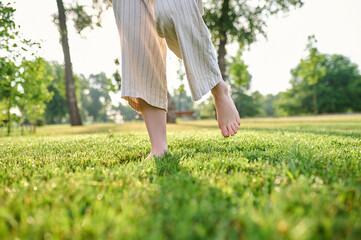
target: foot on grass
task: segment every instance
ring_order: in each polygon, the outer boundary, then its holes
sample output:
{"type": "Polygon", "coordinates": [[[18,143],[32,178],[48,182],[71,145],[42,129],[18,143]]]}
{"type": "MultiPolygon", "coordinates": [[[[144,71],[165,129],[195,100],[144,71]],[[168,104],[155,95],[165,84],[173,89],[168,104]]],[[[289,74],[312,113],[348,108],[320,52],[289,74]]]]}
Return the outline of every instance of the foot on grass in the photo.
{"type": "Polygon", "coordinates": [[[163,157],[168,151],[169,150],[164,150],[156,151],[152,150],[150,154],[148,155],[146,159],[149,160],[153,158],[154,157],[163,157]]]}
{"type": "Polygon", "coordinates": [[[223,136],[226,137],[232,136],[237,133],[239,127],[241,122],[240,117],[235,105],[228,92],[228,87],[226,83],[222,80],[221,82],[214,87],[211,91],[214,98],[215,105],[216,107],[218,124],[223,136]]]}

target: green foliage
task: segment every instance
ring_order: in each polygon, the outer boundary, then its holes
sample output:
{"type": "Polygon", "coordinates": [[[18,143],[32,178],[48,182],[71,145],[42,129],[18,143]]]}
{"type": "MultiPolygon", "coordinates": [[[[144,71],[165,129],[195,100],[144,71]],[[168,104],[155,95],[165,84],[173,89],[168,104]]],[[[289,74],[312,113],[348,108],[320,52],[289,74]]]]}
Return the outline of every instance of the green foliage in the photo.
{"type": "MultiPolygon", "coordinates": [[[[25,51],[27,51],[35,46],[40,47],[38,43],[35,43],[29,40],[23,39],[14,20],[14,12],[16,11],[12,6],[13,3],[0,1],[0,78],[0,126],[3,121],[7,121],[8,129],[8,134],[9,136],[11,131],[12,119],[17,120],[16,114],[10,112],[14,106],[14,102],[22,95],[18,90],[19,82],[19,72],[20,68],[19,63],[25,51]]],[[[30,55],[34,55],[33,51],[30,55]]]]}
{"type": "MultiPolygon", "coordinates": [[[[4,3],[2,0],[0,3],[0,55],[5,58],[9,61],[16,62],[21,58],[25,51],[27,51],[30,49],[36,50],[40,46],[39,44],[23,38],[19,32],[19,26],[15,24],[14,18],[14,14],[16,10],[12,7],[13,3],[11,2],[4,3]]],[[[34,51],[30,54],[34,55],[34,51]]]]}
{"type": "Polygon", "coordinates": [[[2,57],[7,56],[13,58],[10,60],[15,61],[15,57],[18,53],[17,52],[18,48],[18,43],[16,42],[19,38],[19,33],[17,29],[19,27],[15,24],[14,19],[14,13],[16,10],[10,5],[13,5],[9,2],[5,4],[5,3],[1,1],[0,4],[0,52],[2,56],[2,57]]]}
{"type": "Polygon", "coordinates": [[[320,78],[324,77],[326,73],[326,67],[321,65],[325,60],[325,56],[319,53],[319,52],[315,45],[317,41],[315,36],[308,36],[308,43],[306,49],[309,55],[306,59],[302,59],[299,65],[295,70],[291,70],[292,75],[295,77],[291,82],[294,86],[298,81],[303,81],[312,87],[313,95],[313,110],[314,114],[318,114],[319,110],[318,109],[317,97],[318,99],[317,90],[317,84],[320,78]]]}
{"type": "Polygon", "coordinates": [[[6,58],[1,57],[0,60],[0,100],[2,100],[10,98],[16,84],[16,81],[15,76],[17,75],[19,68],[14,62],[10,61],[6,58]]]}
{"type": "Polygon", "coordinates": [[[250,88],[252,76],[248,71],[248,67],[242,59],[242,54],[241,49],[237,52],[236,56],[232,57],[229,66],[229,83],[231,91],[231,96],[241,117],[250,117],[264,115],[264,111],[262,109],[262,104],[263,96],[258,92],[250,92],[250,88]]]}
{"type": "Polygon", "coordinates": [[[315,85],[318,83],[319,79],[325,76],[326,72],[326,67],[321,65],[325,60],[325,56],[320,53],[315,45],[317,42],[315,36],[309,36],[308,39],[308,43],[306,49],[308,52],[308,56],[304,59],[302,59],[299,65],[299,68],[295,70],[297,72],[292,73],[292,75],[297,77],[292,80],[291,79],[291,84],[297,84],[297,81],[305,81],[311,86],[315,85]]]}
{"type": "Polygon", "coordinates": [[[182,60],[178,59],[178,66],[177,73],[178,79],[181,83],[179,87],[176,90],[175,88],[173,94],[170,96],[172,97],[175,104],[175,110],[178,111],[193,111],[194,109],[194,103],[191,98],[187,93],[185,86],[183,82],[186,76],[184,66],[182,60]]]}
{"type": "MultiPolygon", "coordinates": [[[[102,16],[105,11],[112,5],[108,0],[90,0],[81,3],[77,1],[66,1],[64,2],[67,19],[72,21],[74,25],[75,30],[80,34],[86,29],[92,30],[96,27],[101,27],[102,21],[102,16]],[[89,4],[84,3],[86,2],[89,4]]],[[[53,14],[53,21],[56,25],[60,25],[59,24],[58,14],[53,14]]]]}
{"type": "Polygon", "coordinates": [[[262,0],[258,1],[236,0],[207,0],[205,6],[206,7],[204,19],[211,32],[211,36],[214,43],[217,48],[218,56],[218,64],[224,81],[228,81],[227,64],[226,58],[227,54],[226,46],[231,42],[238,42],[241,50],[256,41],[258,36],[261,35],[266,36],[265,27],[266,29],[266,19],[271,15],[287,11],[293,6],[298,7],[303,5],[303,0],[262,0]]]}
{"type": "Polygon", "coordinates": [[[192,111],[194,103],[191,98],[186,92],[184,84],[181,84],[179,88],[174,90],[173,96],[172,96],[176,106],[176,110],[179,111],[192,111]]]}
{"type": "Polygon", "coordinates": [[[320,81],[318,94],[323,97],[319,99],[320,111],[324,113],[330,112],[332,113],[354,111],[352,112],[357,112],[361,111],[361,77],[358,65],[351,62],[349,58],[341,55],[328,55],[324,64],[326,69],[326,74],[320,81]]]}
{"type": "Polygon", "coordinates": [[[53,93],[49,91],[48,87],[53,80],[53,75],[50,68],[45,60],[41,58],[37,58],[32,61],[27,60],[23,60],[21,66],[22,69],[21,80],[19,84],[21,93],[16,101],[16,104],[19,108],[22,115],[23,121],[26,119],[34,125],[34,131],[37,124],[37,120],[43,118],[46,106],[45,102],[49,102],[53,98],[53,93]]]}
{"type": "Polygon", "coordinates": [[[317,108],[319,113],[339,113],[352,111],[355,112],[360,111],[361,99],[361,76],[357,65],[351,62],[347,57],[340,55],[323,55],[323,60],[320,64],[322,69],[324,69],[324,76],[318,79],[316,84],[310,84],[309,79],[304,77],[307,68],[304,67],[304,61],[299,64],[292,72],[293,77],[291,82],[292,88],[280,94],[280,99],[278,103],[279,108],[283,110],[288,115],[293,115],[314,113],[314,96],[317,95],[317,108]]]}
{"type": "Polygon", "coordinates": [[[4,100],[0,100],[0,127],[1,127],[5,126],[4,122],[5,122],[7,118],[6,111],[6,101],[4,100]]]}
{"type": "Polygon", "coordinates": [[[185,72],[185,68],[182,60],[180,59],[178,59],[178,64],[177,75],[179,79],[179,81],[181,81],[182,82],[185,78],[186,74],[185,72]]]}
{"type": "Polygon", "coordinates": [[[279,99],[279,94],[274,95],[272,94],[268,94],[264,96],[263,95],[263,99],[262,108],[265,114],[265,116],[270,116],[272,117],[279,116],[279,115],[276,103],[279,99]]]}
{"type": "Polygon", "coordinates": [[[114,85],[111,81],[111,83],[109,83],[110,88],[109,91],[114,92],[120,91],[121,89],[121,76],[119,70],[119,68],[120,64],[119,59],[115,59],[114,62],[116,66],[116,70],[114,74],[112,75],[115,82],[114,85]]]}
{"type": "Polygon", "coordinates": [[[11,47],[11,43],[9,46],[10,41],[14,39],[18,34],[17,30],[15,32],[16,26],[16,25],[13,19],[13,15],[15,11],[15,10],[11,5],[10,3],[4,4],[6,3],[0,2],[0,48],[1,50],[5,49],[9,52],[9,47],[11,47]]]}
{"type": "Polygon", "coordinates": [[[233,87],[232,89],[231,96],[241,117],[248,117],[263,116],[265,115],[264,111],[262,107],[263,100],[263,96],[258,91],[251,93],[247,93],[245,92],[240,88],[233,87]]]}
{"type": "Polygon", "coordinates": [[[107,122],[108,120],[107,110],[110,109],[111,99],[109,95],[109,91],[111,91],[112,87],[110,80],[106,77],[105,73],[100,73],[98,74],[91,74],[88,78],[84,78],[84,76],[79,76],[75,77],[76,84],[78,89],[77,96],[79,97],[79,101],[80,105],[82,118],[92,122],[107,122]]]}
{"type": "Polygon", "coordinates": [[[213,97],[211,95],[208,99],[201,103],[197,105],[197,109],[198,115],[200,119],[216,119],[216,109],[214,103],[213,97]]]}
{"type": "MultiPolygon", "coordinates": [[[[106,122],[109,120],[107,111],[111,109],[111,101],[109,93],[115,89],[115,87],[109,78],[108,79],[104,73],[90,75],[87,79],[84,75],[74,75],[76,90],[76,96],[79,103],[80,112],[82,119],[92,122],[106,122]]],[[[45,112],[46,122],[49,124],[68,122],[68,118],[67,111],[68,113],[64,80],[65,82],[63,66],[57,63],[53,62],[49,64],[49,69],[54,79],[49,86],[48,89],[53,92],[54,96],[50,102],[46,103],[47,107],[45,112]]]]}
{"type": "Polygon", "coordinates": [[[229,76],[231,84],[232,84],[236,87],[240,87],[244,90],[248,90],[250,87],[252,77],[248,71],[248,67],[244,62],[242,59],[242,52],[240,48],[237,52],[236,56],[231,57],[231,60],[229,66],[229,76]]]}
{"type": "Polygon", "coordinates": [[[14,104],[15,99],[19,94],[17,87],[18,83],[18,78],[17,77],[19,68],[14,62],[9,60],[8,58],[0,57],[0,100],[1,104],[0,105],[1,109],[0,125],[6,121],[7,125],[7,134],[10,135],[11,131],[12,120],[16,120],[15,118],[15,114],[10,112],[14,104]]]}
{"type": "Polygon", "coordinates": [[[40,129],[45,136],[16,138],[0,138],[1,153],[0,158],[0,239],[50,239],[273,239],[359,239],[361,232],[360,146],[360,116],[339,117],[295,118],[243,120],[243,129],[234,137],[227,139],[222,138],[215,121],[195,122],[169,126],[169,155],[162,159],[145,160],[150,148],[144,124],[133,123],[121,125],[95,125],[80,127],[51,126],[40,129]],[[108,131],[117,126],[121,131],[108,131]]]}
{"type": "Polygon", "coordinates": [[[266,36],[266,32],[265,29],[267,25],[266,22],[268,16],[283,12],[287,12],[293,7],[299,7],[303,5],[304,0],[264,0],[256,2],[241,0],[207,0],[205,3],[205,12],[204,19],[212,34],[212,38],[217,47],[222,39],[231,42],[235,41],[239,42],[241,46],[248,46],[257,40],[257,36],[262,35],[266,36]]]}
{"type": "Polygon", "coordinates": [[[48,87],[48,91],[53,93],[53,98],[48,102],[46,102],[45,119],[47,124],[51,124],[62,123],[68,121],[67,116],[68,109],[66,100],[65,85],[64,66],[56,62],[52,62],[47,65],[48,69],[51,73],[53,80],[48,87]]]}
{"type": "Polygon", "coordinates": [[[130,121],[134,121],[136,118],[136,116],[138,113],[128,105],[124,106],[123,104],[119,103],[118,106],[112,106],[112,109],[116,111],[116,112],[120,112],[120,113],[122,116],[122,120],[127,122],[130,121]]]}

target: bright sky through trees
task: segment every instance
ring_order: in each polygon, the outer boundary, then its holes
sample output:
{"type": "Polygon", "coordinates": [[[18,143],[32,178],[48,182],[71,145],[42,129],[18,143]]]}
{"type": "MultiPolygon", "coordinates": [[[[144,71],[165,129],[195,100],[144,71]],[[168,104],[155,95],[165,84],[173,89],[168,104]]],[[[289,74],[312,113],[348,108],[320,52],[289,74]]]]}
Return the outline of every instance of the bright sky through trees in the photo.
{"type": "MultiPolygon", "coordinates": [[[[307,36],[314,34],[318,41],[317,46],[321,53],[337,53],[350,57],[352,61],[361,66],[361,14],[361,0],[306,0],[303,8],[292,11],[285,16],[272,17],[268,22],[268,40],[261,38],[244,55],[244,61],[249,66],[249,70],[253,77],[251,85],[251,90],[257,90],[264,94],[282,91],[289,87],[289,81],[291,77],[290,69],[295,67],[301,59],[306,54],[305,49],[307,41],[307,36]]],[[[86,75],[103,71],[109,75],[114,72],[116,67],[112,60],[120,56],[119,38],[112,10],[104,15],[103,28],[84,33],[85,40],[77,35],[69,23],[69,31],[70,49],[75,73],[82,73],[86,75]]],[[[21,30],[27,38],[39,41],[43,39],[41,56],[49,60],[56,60],[63,63],[63,56],[57,29],[52,22],[51,14],[57,12],[56,0],[17,0],[15,7],[17,11],[15,15],[17,24],[21,25],[21,30]]],[[[176,71],[178,66],[176,57],[169,53],[168,74],[168,80],[170,88],[178,86],[176,71]]]]}

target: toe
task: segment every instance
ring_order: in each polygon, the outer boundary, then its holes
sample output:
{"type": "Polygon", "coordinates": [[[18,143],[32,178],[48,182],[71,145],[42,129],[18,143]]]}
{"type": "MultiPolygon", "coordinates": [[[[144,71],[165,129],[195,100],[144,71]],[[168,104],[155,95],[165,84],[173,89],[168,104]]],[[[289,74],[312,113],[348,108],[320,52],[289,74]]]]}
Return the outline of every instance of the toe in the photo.
{"type": "Polygon", "coordinates": [[[238,126],[237,128],[235,124],[233,124],[232,127],[234,134],[236,134],[238,130],[238,126]]]}
{"type": "Polygon", "coordinates": [[[239,128],[239,126],[237,122],[236,122],[232,125],[234,126],[235,132],[237,132],[239,128]]]}
{"type": "Polygon", "coordinates": [[[229,137],[229,132],[226,127],[227,126],[222,126],[224,127],[220,127],[222,134],[224,137],[229,137]]]}
{"type": "Polygon", "coordinates": [[[236,120],[236,121],[238,125],[239,127],[241,123],[241,121],[239,117],[238,116],[236,120]]]}
{"type": "Polygon", "coordinates": [[[230,126],[227,126],[227,128],[231,136],[233,136],[235,133],[233,129],[232,125],[228,125],[230,126]]]}

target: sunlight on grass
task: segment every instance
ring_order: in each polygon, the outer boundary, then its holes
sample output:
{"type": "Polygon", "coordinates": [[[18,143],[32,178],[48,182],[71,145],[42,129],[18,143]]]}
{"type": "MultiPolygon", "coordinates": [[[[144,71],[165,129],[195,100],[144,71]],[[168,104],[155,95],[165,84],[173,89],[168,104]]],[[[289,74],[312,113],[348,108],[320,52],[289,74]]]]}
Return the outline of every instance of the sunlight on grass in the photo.
{"type": "Polygon", "coordinates": [[[216,121],[184,122],[168,126],[169,153],[163,158],[148,161],[144,159],[151,150],[144,123],[110,124],[98,124],[72,128],[68,126],[52,126],[40,127],[36,136],[0,138],[0,239],[105,239],[109,238],[122,239],[283,239],[358,239],[361,234],[361,159],[360,116],[330,116],[322,117],[243,119],[242,129],[236,136],[226,139],[222,138],[216,121]]]}

